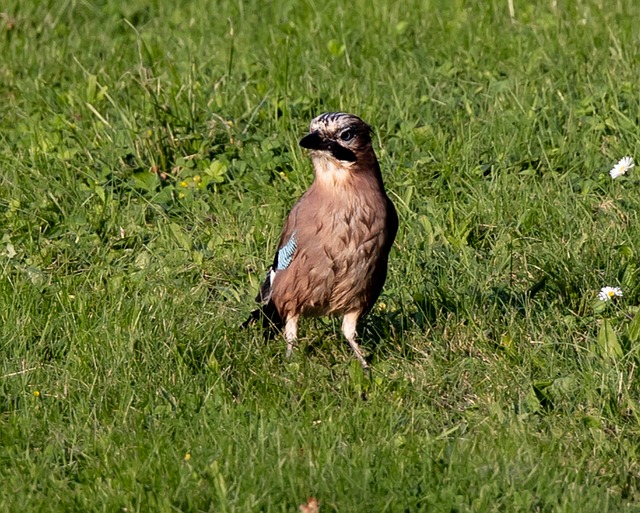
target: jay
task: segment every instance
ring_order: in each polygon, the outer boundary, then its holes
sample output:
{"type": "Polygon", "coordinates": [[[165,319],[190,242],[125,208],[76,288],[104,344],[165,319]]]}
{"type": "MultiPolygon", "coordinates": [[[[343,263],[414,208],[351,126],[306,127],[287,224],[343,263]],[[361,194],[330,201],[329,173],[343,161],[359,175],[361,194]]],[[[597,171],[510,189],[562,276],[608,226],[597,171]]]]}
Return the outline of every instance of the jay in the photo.
{"type": "Polygon", "coordinates": [[[356,341],[356,328],[358,320],[371,309],[380,294],[386,279],[388,256],[398,228],[398,220],[395,208],[385,191],[379,165],[372,146],[371,129],[363,120],[351,113],[324,113],[311,121],[309,133],[298,144],[310,151],[315,177],[313,183],[292,208],[284,224],[273,264],[256,298],[261,307],[253,313],[247,322],[264,315],[264,319],[283,330],[287,346],[286,355],[290,356],[297,337],[298,322],[301,317],[335,315],[343,315],[342,332],[363,368],[369,367],[356,341]]]}

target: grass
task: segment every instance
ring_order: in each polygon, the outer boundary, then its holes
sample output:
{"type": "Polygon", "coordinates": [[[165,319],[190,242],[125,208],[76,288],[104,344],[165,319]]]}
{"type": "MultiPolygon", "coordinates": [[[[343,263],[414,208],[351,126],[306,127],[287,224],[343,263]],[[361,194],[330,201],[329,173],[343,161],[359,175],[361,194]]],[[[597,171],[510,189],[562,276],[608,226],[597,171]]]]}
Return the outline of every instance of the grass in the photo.
{"type": "Polygon", "coordinates": [[[0,505],[1,511],[295,511],[311,494],[320,500],[320,512],[506,511],[619,512],[640,510],[640,394],[637,365],[640,360],[639,180],[635,171],[612,182],[607,172],[622,155],[640,156],[637,82],[640,4],[633,1],[514,2],[513,19],[507,1],[312,2],[116,1],[7,1],[3,3],[0,24],[0,505]],[[310,162],[296,144],[313,116],[328,110],[352,111],[371,123],[386,183],[402,221],[383,298],[360,329],[374,371],[363,374],[333,320],[306,321],[293,360],[285,361],[283,340],[264,341],[257,329],[239,330],[270,260],[286,212],[311,181],[310,162]],[[625,297],[608,304],[595,297],[604,285],[621,286],[625,297]]]}

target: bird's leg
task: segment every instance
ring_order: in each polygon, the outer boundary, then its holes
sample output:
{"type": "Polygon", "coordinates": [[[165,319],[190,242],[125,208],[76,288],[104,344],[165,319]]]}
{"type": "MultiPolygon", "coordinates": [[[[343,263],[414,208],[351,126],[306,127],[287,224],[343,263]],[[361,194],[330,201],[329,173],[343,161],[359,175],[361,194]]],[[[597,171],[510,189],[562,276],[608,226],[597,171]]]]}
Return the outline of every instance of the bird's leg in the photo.
{"type": "Polygon", "coordinates": [[[297,338],[297,331],[298,315],[293,315],[288,317],[286,321],[284,334],[287,342],[286,357],[288,358],[292,355],[293,345],[297,338]]]}
{"type": "Polygon", "coordinates": [[[368,365],[364,358],[360,348],[356,341],[356,331],[357,321],[360,315],[360,311],[353,311],[346,314],[343,319],[342,327],[342,331],[349,344],[354,352],[356,357],[364,369],[368,369],[368,365]]]}

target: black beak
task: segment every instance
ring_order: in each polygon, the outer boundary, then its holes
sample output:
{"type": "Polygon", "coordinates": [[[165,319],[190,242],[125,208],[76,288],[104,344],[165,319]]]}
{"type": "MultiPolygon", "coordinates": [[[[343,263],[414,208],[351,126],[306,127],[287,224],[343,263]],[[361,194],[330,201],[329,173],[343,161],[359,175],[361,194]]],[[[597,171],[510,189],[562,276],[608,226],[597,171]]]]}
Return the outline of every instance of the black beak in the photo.
{"type": "Polygon", "coordinates": [[[338,160],[353,162],[357,160],[355,153],[349,149],[342,146],[334,141],[326,139],[320,136],[318,132],[314,131],[302,138],[299,143],[301,147],[313,150],[328,151],[338,160]]]}
{"type": "Polygon", "coordinates": [[[322,150],[328,149],[327,141],[322,138],[317,131],[315,131],[310,133],[301,139],[299,143],[301,147],[309,149],[322,150]]]}

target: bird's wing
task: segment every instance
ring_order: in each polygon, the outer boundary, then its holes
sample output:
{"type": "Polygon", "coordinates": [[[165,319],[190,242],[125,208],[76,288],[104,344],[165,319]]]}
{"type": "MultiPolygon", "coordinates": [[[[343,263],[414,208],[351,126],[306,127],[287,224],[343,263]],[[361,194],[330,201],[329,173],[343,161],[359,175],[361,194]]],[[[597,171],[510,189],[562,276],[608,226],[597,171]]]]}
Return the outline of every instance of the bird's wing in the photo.
{"type": "Polygon", "coordinates": [[[271,287],[276,274],[287,269],[291,263],[296,253],[298,242],[294,224],[294,209],[287,219],[280,238],[279,247],[275,255],[273,263],[269,270],[266,278],[262,285],[256,298],[256,302],[261,303],[266,305],[271,300],[271,287]]]}

